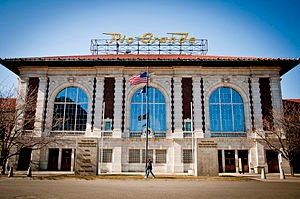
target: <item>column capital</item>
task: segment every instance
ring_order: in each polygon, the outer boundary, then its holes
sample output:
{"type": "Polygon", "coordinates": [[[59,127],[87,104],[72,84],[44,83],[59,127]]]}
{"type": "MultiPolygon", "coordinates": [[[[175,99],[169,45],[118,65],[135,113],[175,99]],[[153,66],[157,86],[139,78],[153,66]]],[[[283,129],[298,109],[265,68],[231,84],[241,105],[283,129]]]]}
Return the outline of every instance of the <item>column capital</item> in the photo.
{"type": "Polygon", "coordinates": [[[183,77],[175,77],[177,76],[173,77],[174,83],[176,83],[180,82],[181,84],[182,78],[183,77]]]}
{"type": "Polygon", "coordinates": [[[96,80],[99,81],[104,81],[104,77],[102,76],[96,76],[96,80]]]}
{"type": "Polygon", "coordinates": [[[47,81],[48,79],[48,77],[46,76],[43,76],[39,77],[39,80],[42,81],[47,81]]]}
{"type": "Polygon", "coordinates": [[[123,77],[122,76],[118,76],[114,78],[116,79],[114,80],[119,81],[123,81],[123,77]]]}
{"type": "Polygon", "coordinates": [[[194,84],[194,82],[197,83],[195,82],[200,83],[201,79],[201,76],[193,76],[192,78],[194,84]]]}

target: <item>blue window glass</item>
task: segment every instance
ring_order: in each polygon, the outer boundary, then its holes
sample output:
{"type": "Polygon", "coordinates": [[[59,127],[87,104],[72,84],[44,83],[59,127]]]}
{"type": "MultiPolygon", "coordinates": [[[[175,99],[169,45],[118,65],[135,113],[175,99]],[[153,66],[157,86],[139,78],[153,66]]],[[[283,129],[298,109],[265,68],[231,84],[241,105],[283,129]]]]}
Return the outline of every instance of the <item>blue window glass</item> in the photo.
{"type": "Polygon", "coordinates": [[[85,131],[86,129],[87,118],[88,106],[88,98],[84,91],[77,87],[69,87],[64,89],[58,93],[55,99],[54,105],[53,124],[52,130],[67,131],[85,131]]]}
{"type": "Polygon", "coordinates": [[[190,132],[191,130],[191,122],[185,122],[185,131],[190,132]]]}
{"type": "Polygon", "coordinates": [[[240,95],[234,90],[226,87],[222,87],[215,90],[211,95],[209,101],[210,124],[210,128],[211,132],[244,132],[244,110],[243,101],[240,95]]]}
{"type": "MultiPolygon", "coordinates": [[[[149,128],[150,128],[155,132],[165,132],[166,130],[166,106],[165,99],[162,93],[158,90],[154,88],[150,87],[149,86],[148,93],[148,109],[149,115],[148,113],[149,121],[149,128]]],[[[142,132],[146,127],[146,93],[141,93],[142,88],[141,90],[140,88],[132,97],[131,101],[130,126],[130,131],[133,132],[142,132]]]]}
{"type": "Polygon", "coordinates": [[[106,121],[105,124],[105,130],[107,131],[111,130],[111,122],[110,121],[106,121]]]}

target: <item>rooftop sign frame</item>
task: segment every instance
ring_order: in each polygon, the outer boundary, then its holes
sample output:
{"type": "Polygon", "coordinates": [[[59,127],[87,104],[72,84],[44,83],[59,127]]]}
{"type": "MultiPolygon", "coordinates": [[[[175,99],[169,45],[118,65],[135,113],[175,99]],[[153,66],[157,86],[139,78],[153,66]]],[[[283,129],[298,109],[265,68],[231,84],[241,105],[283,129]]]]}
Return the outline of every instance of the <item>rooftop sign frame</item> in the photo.
{"type": "Polygon", "coordinates": [[[168,36],[160,37],[155,37],[152,33],[148,32],[141,36],[132,37],[128,37],[119,33],[109,32],[102,33],[109,36],[109,39],[92,39],[91,41],[90,50],[92,55],[107,54],[179,54],[206,55],[208,51],[208,39],[197,39],[193,37],[188,38],[188,33],[182,32],[174,32],[168,33],[167,32],[168,36]]]}

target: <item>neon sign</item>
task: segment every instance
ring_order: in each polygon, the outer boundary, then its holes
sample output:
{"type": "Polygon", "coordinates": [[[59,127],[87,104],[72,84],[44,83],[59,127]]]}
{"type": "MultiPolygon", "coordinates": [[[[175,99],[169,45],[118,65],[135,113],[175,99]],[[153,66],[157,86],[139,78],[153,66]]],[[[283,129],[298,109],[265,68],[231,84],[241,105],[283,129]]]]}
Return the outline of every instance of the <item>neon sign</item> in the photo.
{"type": "MultiPolygon", "coordinates": [[[[180,44],[187,42],[188,34],[189,33],[181,32],[176,32],[166,33],[173,35],[170,37],[156,37],[150,32],[144,34],[144,35],[136,37],[128,37],[119,33],[105,32],[103,34],[112,36],[111,37],[111,40],[110,38],[109,43],[114,43],[112,42],[119,43],[117,42],[122,43],[126,42],[128,44],[132,44],[135,40],[139,40],[144,44],[150,44],[148,43],[154,44],[155,42],[164,43],[168,43],[173,44],[177,42],[180,44]]],[[[196,40],[196,38],[194,37],[192,37],[188,39],[188,41],[190,44],[194,44],[196,40]]]]}
{"type": "Polygon", "coordinates": [[[120,33],[114,32],[104,32],[103,34],[110,36],[108,39],[92,39],[91,41],[90,50],[93,55],[102,54],[196,54],[205,55],[208,50],[208,43],[207,39],[197,39],[194,37],[189,37],[188,38],[189,34],[185,32],[173,32],[167,33],[168,36],[159,37],[150,32],[148,32],[140,36],[129,37],[120,33]]]}

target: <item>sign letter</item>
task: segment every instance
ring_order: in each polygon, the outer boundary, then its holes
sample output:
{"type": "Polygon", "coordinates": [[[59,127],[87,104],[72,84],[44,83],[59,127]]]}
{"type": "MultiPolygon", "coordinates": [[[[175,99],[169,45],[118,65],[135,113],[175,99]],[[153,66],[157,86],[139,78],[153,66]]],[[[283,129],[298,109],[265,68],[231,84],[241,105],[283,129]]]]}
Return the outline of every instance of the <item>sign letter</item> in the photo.
{"type": "Polygon", "coordinates": [[[141,39],[142,43],[147,44],[149,43],[153,35],[152,33],[148,32],[149,33],[145,33],[142,37],[142,41],[141,39]]]}

